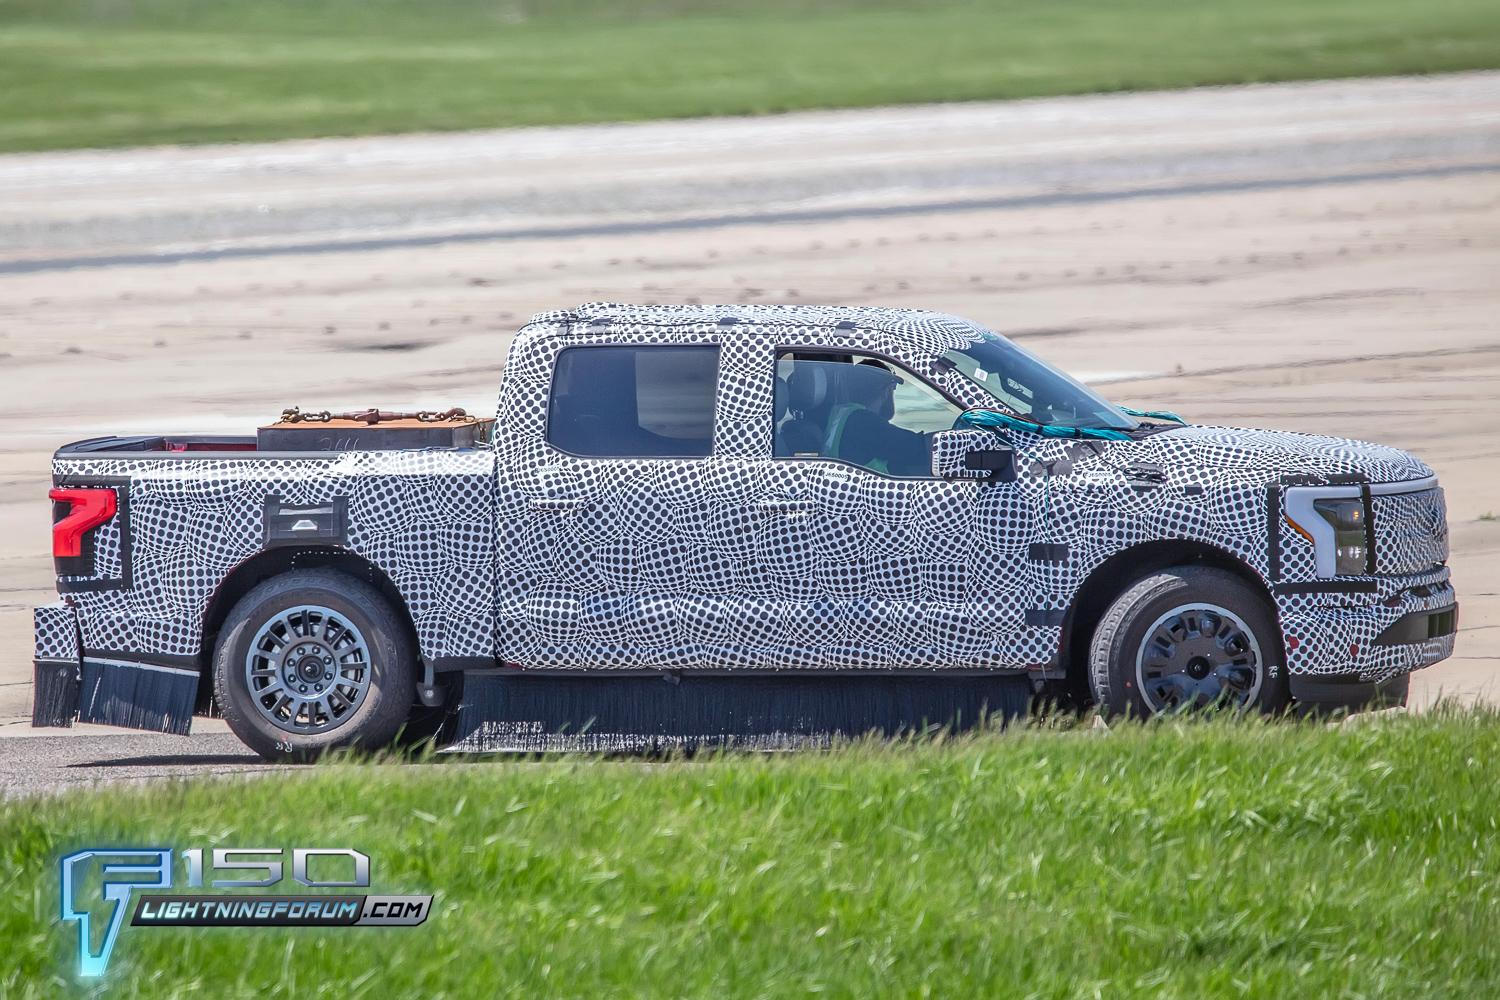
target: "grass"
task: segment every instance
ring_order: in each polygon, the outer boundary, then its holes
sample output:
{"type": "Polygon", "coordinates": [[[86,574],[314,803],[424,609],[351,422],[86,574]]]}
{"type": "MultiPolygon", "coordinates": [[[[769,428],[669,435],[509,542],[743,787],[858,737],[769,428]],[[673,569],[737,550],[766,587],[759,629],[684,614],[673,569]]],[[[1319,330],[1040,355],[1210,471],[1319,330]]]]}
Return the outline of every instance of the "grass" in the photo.
{"type": "Polygon", "coordinates": [[[775,112],[797,109],[994,98],[1377,74],[1424,73],[1500,67],[1500,7],[1491,0],[1195,0],[917,0],[428,0],[0,0],[0,151],[259,139],[775,112]]]}
{"type": "Polygon", "coordinates": [[[246,782],[205,780],[10,803],[0,815],[0,996],[74,996],[72,934],[57,924],[57,858],[96,844],[231,847],[352,846],[372,856],[376,892],[436,892],[435,914],[418,930],[124,929],[107,980],[111,997],[797,996],[1093,997],[1494,996],[1500,988],[1500,717],[1476,712],[1345,727],[1227,722],[1120,727],[1107,734],[1033,731],[910,745],[859,744],[843,751],[658,762],[591,758],[328,766],[246,782]]]}

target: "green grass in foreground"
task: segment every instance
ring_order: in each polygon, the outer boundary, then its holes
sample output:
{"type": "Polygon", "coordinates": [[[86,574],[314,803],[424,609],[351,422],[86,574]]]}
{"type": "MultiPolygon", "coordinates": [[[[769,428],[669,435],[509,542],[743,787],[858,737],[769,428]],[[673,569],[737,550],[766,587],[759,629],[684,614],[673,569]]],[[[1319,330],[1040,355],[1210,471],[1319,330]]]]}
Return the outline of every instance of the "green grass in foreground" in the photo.
{"type": "Polygon", "coordinates": [[[1338,729],[1293,724],[1175,724],[1119,728],[1107,735],[1034,731],[921,745],[857,745],[844,751],[657,762],[572,759],[329,766],[252,781],[204,781],[9,803],[0,814],[0,996],[24,997],[74,994],[72,932],[56,924],[58,856],[95,844],[224,847],[352,846],[373,856],[376,891],[435,891],[435,915],[418,930],[124,929],[107,980],[111,997],[341,997],[934,995],[947,997],[1494,996],[1500,989],[1500,718],[1470,713],[1338,729]]]}
{"type": "Polygon", "coordinates": [[[1491,0],[1195,0],[818,0],[363,0],[0,0],[0,151],[171,142],[196,142],[769,112],[804,108],[992,98],[1373,74],[1422,73],[1500,67],[1500,5],[1491,0]]]}

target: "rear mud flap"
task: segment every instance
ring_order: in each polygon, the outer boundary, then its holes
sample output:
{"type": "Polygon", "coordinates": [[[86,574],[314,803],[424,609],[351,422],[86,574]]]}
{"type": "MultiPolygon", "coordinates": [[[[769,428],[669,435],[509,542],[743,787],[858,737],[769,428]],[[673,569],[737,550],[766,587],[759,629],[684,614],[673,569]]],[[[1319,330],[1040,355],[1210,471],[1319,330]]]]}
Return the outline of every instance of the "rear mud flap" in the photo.
{"type": "Polygon", "coordinates": [[[79,664],[75,661],[34,660],[33,706],[32,727],[71,727],[78,711],[79,679],[79,664]]]}
{"type": "Polygon", "coordinates": [[[82,722],[183,735],[189,734],[199,679],[197,670],[120,661],[99,660],[86,658],[82,664],[78,689],[78,720],[82,722]]]}
{"type": "Polygon", "coordinates": [[[34,632],[34,675],[32,724],[36,727],[70,727],[77,714],[80,659],[80,637],[75,608],[61,601],[33,608],[34,632]]]}

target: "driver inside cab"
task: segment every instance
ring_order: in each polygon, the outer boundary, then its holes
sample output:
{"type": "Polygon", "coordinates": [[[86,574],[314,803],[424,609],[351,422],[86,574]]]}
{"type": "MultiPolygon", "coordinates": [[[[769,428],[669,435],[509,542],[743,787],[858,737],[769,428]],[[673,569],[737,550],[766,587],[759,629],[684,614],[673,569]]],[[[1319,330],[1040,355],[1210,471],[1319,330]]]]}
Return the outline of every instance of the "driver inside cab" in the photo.
{"type": "Polygon", "coordinates": [[[789,404],[777,432],[777,454],[789,457],[816,456],[836,459],[896,477],[921,477],[930,474],[930,447],[927,435],[898,426],[896,390],[904,380],[876,359],[865,359],[856,363],[800,359],[793,362],[783,384],[789,404]]]}
{"type": "Polygon", "coordinates": [[[845,368],[840,374],[845,383],[842,402],[836,403],[830,411],[824,454],[889,475],[906,477],[927,475],[930,468],[930,451],[926,435],[899,427],[892,422],[895,415],[895,389],[904,381],[877,361],[866,360],[845,368]]]}

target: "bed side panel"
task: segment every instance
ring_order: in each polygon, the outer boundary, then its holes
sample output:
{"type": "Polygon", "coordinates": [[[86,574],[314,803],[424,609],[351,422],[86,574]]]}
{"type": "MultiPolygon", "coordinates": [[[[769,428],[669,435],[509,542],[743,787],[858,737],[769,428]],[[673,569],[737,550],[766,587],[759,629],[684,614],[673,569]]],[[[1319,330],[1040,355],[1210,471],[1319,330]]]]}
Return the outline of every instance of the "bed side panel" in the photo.
{"type": "Polygon", "coordinates": [[[118,484],[129,494],[126,514],[110,524],[100,542],[101,570],[88,580],[58,581],[77,606],[84,651],[178,665],[199,655],[204,617],[212,595],[235,567],[273,544],[288,544],[268,529],[278,510],[335,506],[345,513],[338,537],[317,539],[360,555],[384,572],[407,602],[424,658],[485,657],[493,654],[494,549],[493,542],[493,452],[479,449],[347,453],[307,458],[60,458],[54,461],[54,480],[71,485],[118,484]]]}

